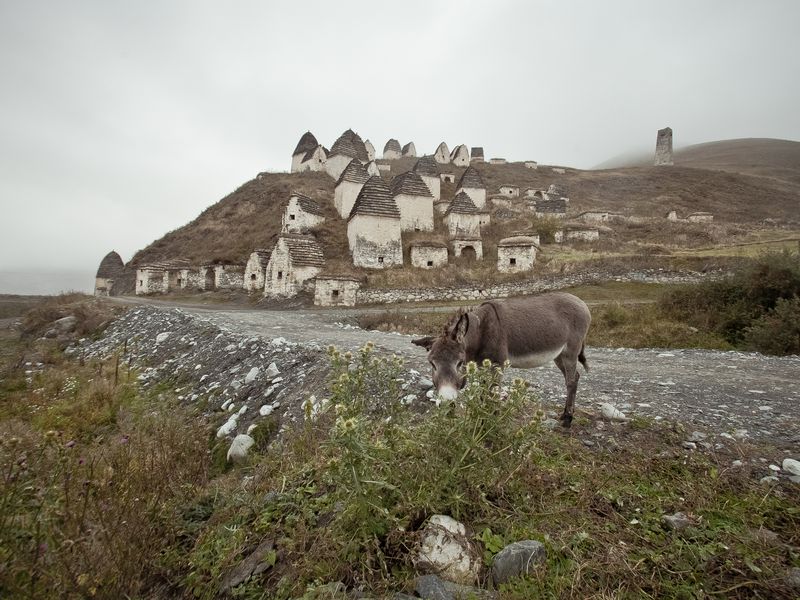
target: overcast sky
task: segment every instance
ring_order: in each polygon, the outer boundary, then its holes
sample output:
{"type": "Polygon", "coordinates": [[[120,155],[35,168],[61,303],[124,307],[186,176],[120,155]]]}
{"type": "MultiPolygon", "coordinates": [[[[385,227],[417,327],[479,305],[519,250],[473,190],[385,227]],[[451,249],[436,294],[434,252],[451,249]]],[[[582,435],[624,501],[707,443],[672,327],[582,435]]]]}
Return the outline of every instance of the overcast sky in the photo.
{"type": "MultiPolygon", "coordinates": [[[[200,211],[262,170],[288,170],[291,153],[301,134],[309,128],[326,147],[348,126],[373,142],[379,154],[388,137],[415,142],[418,152],[432,152],[439,142],[484,146],[487,156],[590,168],[618,154],[654,147],[657,128],[672,126],[676,146],[737,137],[800,139],[800,1],[618,1],[350,2],[153,2],[0,0],[0,271],[39,269],[94,271],[103,254],[115,248],[127,262],[136,250],[195,217],[200,211]]],[[[0,292],[11,291],[8,277],[0,280],[0,292]]]]}

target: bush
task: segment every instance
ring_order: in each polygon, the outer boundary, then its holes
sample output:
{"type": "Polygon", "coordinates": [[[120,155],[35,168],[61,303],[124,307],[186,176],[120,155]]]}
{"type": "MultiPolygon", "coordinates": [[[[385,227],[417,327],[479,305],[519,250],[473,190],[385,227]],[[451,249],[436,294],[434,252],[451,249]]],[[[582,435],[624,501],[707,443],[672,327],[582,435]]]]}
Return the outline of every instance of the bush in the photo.
{"type": "Polygon", "coordinates": [[[746,333],[750,327],[775,308],[780,300],[788,300],[800,294],[800,260],[797,253],[785,252],[768,254],[755,261],[752,265],[723,280],[709,282],[673,291],[662,298],[661,307],[669,315],[701,329],[718,333],[735,346],[744,347],[746,333]]]}
{"type": "Polygon", "coordinates": [[[755,320],[752,325],[746,330],[744,338],[746,347],[767,354],[777,355],[800,354],[800,297],[796,296],[789,300],[783,299],[778,299],[775,308],[768,313],[755,320]]]}

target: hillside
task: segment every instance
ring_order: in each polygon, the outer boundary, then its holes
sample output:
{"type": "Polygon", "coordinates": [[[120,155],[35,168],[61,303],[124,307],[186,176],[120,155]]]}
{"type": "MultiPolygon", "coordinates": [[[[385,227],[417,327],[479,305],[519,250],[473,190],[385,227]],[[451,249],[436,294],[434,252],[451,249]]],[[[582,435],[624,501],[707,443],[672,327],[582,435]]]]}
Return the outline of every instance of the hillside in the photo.
{"type": "MultiPolygon", "coordinates": [[[[642,244],[697,246],[738,241],[734,235],[751,231],[766,219],[786,225],[796,224],[800,213],[800,179],[792,180],[794,142],[776,145],[770,139],[761,144],[763,151],[751,160],[753,175],[710,169],[734,168],[743,151],[740,142],[706,144],[688,149],[679,167],[635,167],[593,171],[569,169],[562,175],[543,165],[538,170],[526,169],[523,163],[477,164],[491,197],[503,183],[518,184],[522,195],[526,188],[546,189],[553,182],[566,188],[570,198],[570,214],[601,208],[616,211],[630,217],[660,218],[671,208],[683,215],[698,211],[713,212],[715,219],[713,226],[682,224],[622,224],[607,232],[597,249],[638,254],[642,244]],[[766,172],[785,173],[786,179],[763,176],[766,172]],[[688,168],[686,164],[708,164],[708,168],[688,168]]],[[[320,200],[330,218],[318,231],[331,271],[351,271],[347,254],[346,222],[338,217],[332,204],[334,180],[324,173],[300,173],[262,173],[201,213],[195,220],[156,241],[133,256],[133,264],[184,257],[194,264],[215,261],[245,262],[253,248],[272,248],[280,230],[281,214],[290,193],[294,190],[320,200]]],[[[496,242],[513,231],[535,226],[527,200],[494,199],[494,224],[484,233],[485,255],[491,260],[496,242]]],[[[415,159],[393,160],[390,178],[413,167],[415,159]]],[[[414,234],[404,238],[405,246],[416,237],[445,237],[440,221],[434,234],[414,234]]],[[[452,198],[456,185],[442,184],[442,197],[452,198]]],[[[457,181],[464,169],[447,165],[440,170],[454,173],[457,181]]],[[[369,278],[381,281],[386,277],[372,273],[369,278]]],[[[487,273],[473,273],[478,278],[487,273]]]]}
{"type": "MultiPolygon", "coordinates": [[[[796,184],[800,182],[800,142],[767,138],[743,138],[698,144],[676,149],[674,153],[674,161],[676,166],[722,171],[780,179],[796,184]]],[[[595,168],[599,170],[617,169],[629,167],[644,167],[651,166],[653,161],[653,150],[622,154],[605,161],[595,168]]]]}

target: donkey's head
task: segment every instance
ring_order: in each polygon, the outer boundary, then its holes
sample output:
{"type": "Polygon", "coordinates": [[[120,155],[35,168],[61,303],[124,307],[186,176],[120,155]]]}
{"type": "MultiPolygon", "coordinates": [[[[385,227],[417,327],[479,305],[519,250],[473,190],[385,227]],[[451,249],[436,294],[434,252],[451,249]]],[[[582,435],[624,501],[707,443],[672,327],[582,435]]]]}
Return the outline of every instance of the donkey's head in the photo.
{"type": "Polygon", "coordinates": [[[466,360],[466,345],[465,340],[469,327],[469,315],[465,311],[461,311],[446,324],[442,334],[437,337],[428,337],[412,340],[413,344],[423,347],[428,351],[428,360],[432,368],[432,380],[437,393],[446,400],[453,400],[466,382],[464,367],[466,360]]]}

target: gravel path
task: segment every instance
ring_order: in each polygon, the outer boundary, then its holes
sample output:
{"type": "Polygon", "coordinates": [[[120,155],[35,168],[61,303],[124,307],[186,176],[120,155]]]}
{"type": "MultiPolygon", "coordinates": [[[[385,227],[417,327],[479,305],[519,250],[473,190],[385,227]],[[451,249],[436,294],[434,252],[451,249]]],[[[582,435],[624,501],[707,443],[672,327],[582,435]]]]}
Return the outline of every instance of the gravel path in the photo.
{"type": "MultiPolygon", "coordinates": [[[[581,376],[576,408],[596,406],[609,401],[630,416],[639,415],[657,419],[674,419],[707,428],[718,433],[726,432],[796,450],[800,447],[800,357],[768,357],[754,353],[695,350],[676,350],[587,348],[586,353],[591,370],[581,376]]],[[[268,339],[282,337],[292,342],[314,342],[325,346],[333,344],[342,349],[355,350],[370,340],[381,350],[403,356],[409,366],[427,374],[428,369],[424,351],[410,343],[411,336],[363,330],[343,323],[347,311],[301,310],[285,311],[184,307],[183,311],[221,327],[248,336],[258,336],[268,339]]],[[[563,380],[556,366],[531,370],[510,370],[510,376],[527,378],[554,410],[561,410],[565,393],[563,380]]]]}

